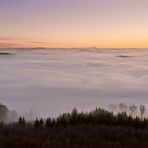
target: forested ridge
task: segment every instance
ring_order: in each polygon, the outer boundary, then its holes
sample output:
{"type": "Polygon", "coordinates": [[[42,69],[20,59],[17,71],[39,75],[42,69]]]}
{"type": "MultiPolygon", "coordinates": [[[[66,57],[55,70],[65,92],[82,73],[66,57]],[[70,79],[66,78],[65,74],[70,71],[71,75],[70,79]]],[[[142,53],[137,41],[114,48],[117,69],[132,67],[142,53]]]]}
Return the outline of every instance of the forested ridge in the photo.
{"type": "MultiPolygon", "coordinates": [[[[0,111],[0,148],[61,148],[78,148],[82,147],[87,148],[99,148],[97,147],[104,148],[133,148],[137,147],[146,148],[148,147],[148,117],[144,116],[146,109],[144,105],[140,105],[139,110],[140,116],[137,115],[138,108],[134,105],[127,107],[121,103],[117,108],[123,109],[119,112],[113,113],[113,111],[109,111],[101,108],[96,108],[92,111],[88,112],[78,112],[75,107],[71,112],[61,114],[56,118],[50,118],[44,119],[40,118],[40,119],[37,118],[33,121],[28,121],[23,117],[17,117],[17,121],[9,122],[3,122],[7,119],[1,114],[5,113],[5,117],[9,115],[11,111],[9,111],[7,107],[1,104],[0,111]],[[129,111],[127,114],[127,108],[129,111]]],[[[111,105],[110,108],[115,109],[115,105],[111,105]]]]}

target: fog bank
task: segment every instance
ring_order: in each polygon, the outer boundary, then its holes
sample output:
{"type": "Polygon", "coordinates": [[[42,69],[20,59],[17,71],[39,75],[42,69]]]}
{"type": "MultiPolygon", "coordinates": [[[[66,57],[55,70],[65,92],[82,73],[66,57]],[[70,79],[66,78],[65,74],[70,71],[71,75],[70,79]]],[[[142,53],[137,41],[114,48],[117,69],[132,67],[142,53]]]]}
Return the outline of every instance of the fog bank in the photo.
{"type": "Polygon", "coordinates": [[[1,49],[0,52],[11,53],[8,55],[0,55],[0,102],[6,104],[11,110],[15,109],[18,113],[36,116],[41,116],[45,117],[50,116],[56,116],[62,112],[70,111],[75,107],[81,110],[88,111],[97,106],[104,107],[111,103],[117,104],[121,102],[128,104],[144,104],[148,107],[148,98],[147,100],[148,92],[148,50],[146,49],[29,49],[1,49]]]}

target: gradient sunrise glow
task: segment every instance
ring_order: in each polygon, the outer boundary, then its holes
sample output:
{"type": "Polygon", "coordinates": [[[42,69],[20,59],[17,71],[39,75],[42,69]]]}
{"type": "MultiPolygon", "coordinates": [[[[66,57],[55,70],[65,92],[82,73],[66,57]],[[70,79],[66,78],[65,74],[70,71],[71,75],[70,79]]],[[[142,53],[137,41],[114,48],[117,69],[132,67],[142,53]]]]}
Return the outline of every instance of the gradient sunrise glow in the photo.
{"type": "Polygon", "coordinates": [[[25,48],[36,47],[59,48],[87,47],[110,48],[144,48],[148,47],[148,0],[0,0],[0,48],[25,48]]]}

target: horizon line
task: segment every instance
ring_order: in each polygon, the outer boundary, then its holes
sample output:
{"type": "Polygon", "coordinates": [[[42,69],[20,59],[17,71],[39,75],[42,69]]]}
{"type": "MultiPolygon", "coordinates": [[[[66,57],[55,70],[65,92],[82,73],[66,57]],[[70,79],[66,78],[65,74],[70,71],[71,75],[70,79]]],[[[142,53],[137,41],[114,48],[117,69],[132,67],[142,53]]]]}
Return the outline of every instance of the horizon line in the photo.
{"type": "Polygon", "coordinates": [[[148,49],[148,47],[0,47],[0,49],[148,49]]]}

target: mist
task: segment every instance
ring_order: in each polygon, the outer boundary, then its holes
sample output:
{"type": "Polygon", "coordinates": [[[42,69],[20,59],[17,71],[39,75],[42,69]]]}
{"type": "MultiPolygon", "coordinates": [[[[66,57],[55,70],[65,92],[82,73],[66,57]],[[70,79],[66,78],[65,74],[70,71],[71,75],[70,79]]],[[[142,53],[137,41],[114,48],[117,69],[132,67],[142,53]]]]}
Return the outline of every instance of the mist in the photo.
{"type": "Polygon", "coordinates": [[[7,105],[10,110],[16,110],[19,114],[27,116],[40,117],[56,116],[63,112],[71,111],[75,107],[79,110],[88,111],[92,110],[95,106],[106,107],[110,104],[117,104],[121,102],[129,105],[132,104],[138,105],[143,103],[147,108],[148,104],[148,98],[147,100],[148,92],[148,50],[146,49],[0,49],[0,52],[6,54],[0,54],[0,102],[7,105]]]}

